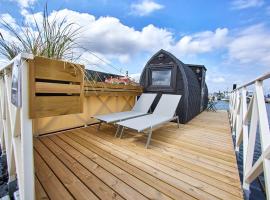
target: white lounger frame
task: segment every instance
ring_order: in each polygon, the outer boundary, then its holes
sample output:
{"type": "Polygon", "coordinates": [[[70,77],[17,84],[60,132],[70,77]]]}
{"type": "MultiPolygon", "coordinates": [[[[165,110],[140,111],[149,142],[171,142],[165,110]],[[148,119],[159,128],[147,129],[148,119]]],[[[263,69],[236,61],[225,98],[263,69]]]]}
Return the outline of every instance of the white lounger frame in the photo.
{"type": "MultiPolygon", "coordinates": [[[[155,110],[152,114],[145,116],[139,117],[121,122],[116,123],[120,126],[118,128],[121,126],[120,131],[120,138],[122,138],[124,131],[125,128],[128,128],[136,130],[139,132],[143,132],[147,131],[148,136],[145,148],[148,148],[151,138],[153,130],[154,129],[164,124],[173,120],[177,120],[177,125],[179,129],[179,116],[175,115],[176,109],[181,99],[181,95],[173,95],[163,94],[155,110]],[[129,126],[128,123],[131,122],[137,123],[135,122],[139,120],[145,118],[145,120],[150,120],[154,117],[159,118],[157,117],[161,116],[166,120],[163,120],[159,122],[155,122],[149,126],[147,127],[143,127],[139,129],[133,126],[129,126]],[[170,105],[171,106],[166,106],[166,105],[170,105]],[[174,117],[169,117],[172,116],[174,117]]],[[[116,137],[118,134],[119,130],[119,128],[116,133],[116,137]]]]}
{"type": "MultiPolygon", "coordinates": [[[[100,121],[98,128],[98,130],[100,129],[101,125],[103,122],[108,123],[114,123],[125,120],[131,119],[137,117],[143,116],[149,114],[146,112],[148,112],[152,104],[155,99],[157,94],[151,93],[143,93],[139,99],[135,104],[131,111],[121,112],[107,114],[94,116],[92,116],[100,121]],[[121,115],[122,113],[122,117],[121,115]]],[[[117,134],[119,129],[119,125],[116,132],[116,136],[117,134]]]]}

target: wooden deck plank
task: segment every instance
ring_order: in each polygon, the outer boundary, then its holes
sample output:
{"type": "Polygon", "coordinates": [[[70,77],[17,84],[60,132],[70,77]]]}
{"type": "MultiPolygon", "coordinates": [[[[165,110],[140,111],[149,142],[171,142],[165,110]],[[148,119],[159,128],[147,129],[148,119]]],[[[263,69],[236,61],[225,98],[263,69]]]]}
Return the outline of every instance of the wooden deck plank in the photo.
{"type": "MultiPolygon", "coordinates": [[[[34,151],[34,155],[35,169],[36,175],[40,181],[44,189],[50,198],[52,198],[56,200],[61,200],[65,199],[70,200],[74,199],[68,191],[55,175],[48,166],[45,162],[36,151],[34,151]]],[[[38,184],[37,181],[36,184],[38,184]]],[[[35,192],[40,192],[38,191],[37,191],[35,192]]],[[[38,193],[37,196],[39,195],[38,193]]]]}
{"type": "MultiPolygon", "coordinates": [[[[175,157],[169,156],[165,156],[155,151],[149,151],[140,147],[134,140],[131,142],[127,142],[122,140],[114,139],[106,134],[100,133],[94,134],[108,141],[112,141],[114,144],[128,148],[134,152],[136,152],[142,156],[145,156],[150,159],[177,170],[181,171],[190,176],[206,182],[210,184],[226,191],[230,193],[238,195],[242,193],[241,189],[236,187],[239,186],[238,180],[233,178],[228,177],[222,174],[213,172],[213,170],[210,170],[194,163],[186,162],[180,159],[180,160],[175,157]]],[[[96,141],[93,137],[92,139],[96,141]]]]}
{"type": "MultiPolygon", "coordinates": [[[[127,162],[145,171],[150,174],[155,174],[155,176],[162,180],[183,191],[188,194],[195,196],[195,198],[204,199],[217,199],[209,194],[189,185],[182,181],[163,172],[158,169],[156,169],[152,166],[145,164],[145,163],[133,158],[132,156],[124,154],[123,152],[115,150],[109,145],[107,150],[108,150],[113,154],[119,157],[120,157],[124,156],[126,161],[127,162]]],[[[101,147],[106,149],[105,145],[101,147]]],[[[65,137],[62,135],[60,135],[60,137],[65,137]]]]}
{"type": "Polygon", "coordinates": [[[123,139],[114,139],[115,128],[110,125],[106,125],[98,132],[95,126],[67,131],[35,140],[35,146],[37,157],[35,161],[37,179],[36,184],[38,195],[51,198],[50,194],[55,193],[52,187],[48,187],[49,181],[56,181],[65,192],[70,195],[77,195],[65,183],[62,172],[58,171],[53,165],[57,165],[59,169],[63,167],[71,173],[66,173],[71,182],[75,176],[80,183],[84,185],[87,191],[101,199],[215,199],[243,199],[241,187],[227,113],[225,112],[203,112],[190,122],[177,128],[174,123],[169,123],[154,131],[149,149],[144,148],[146,137],[131,130],[127,130],[123,139]],[[53,178],[39,177],[45,170],[51,173],[53,178]],[[46,170],[40,168],[44,163],[46,170]],[[51,164],[56,160],[56,164],[51,164]]]}
{"type": "MultiPolygon", "coordinates": [[[[116,191],[119,194],[124,198],[135,199],[139,200],[140,199],[148,199],[145,197],[140,193],[122,181],[117,177],[113,175],[100,166],[84,155],[88,153],[87,149],[85,149],[81,148],[80,151],[77,150],[63,141],[60,140],[56,138],[55,141],[61,148],[65,149],[65,151],[79,162],[86,168],[94,174],[101,180],[116,191]]],[[[61,133],[59,137],[62,137],[61,133]]]]}
{"type": "Polygon", "coordinates": [[[44,160],[52,170],[57,175],[59,179],[63,184],[69,191],[75,199],[89,199],[97,200],[98,198],[80,181],[63,163],[57,159],[57,157],[48,149],[46,147],[39,139],[37,139],[34,144],[36,144],[34,146],[37,152],[41,155],[44,160]]]}
{"type": "MultiPolygon", "coordinates": [[[[141,181],[123,170],[104,159],[102,157],[88,149],[74,142],[75,141],[68,138],[63,135],[58,136],[65,140],[64,141],[70,143],[68,144],[75,148],[79,151],[84,153],[83,154],[100,166],[115,176],[116,176],[121,180],[131,187],[138,191],[148,198],[153,199],[170,199],[170,198],[161,193],[157,190],[141,181]]],[[[51,138],[56,141],[59,146],[62,145],[64,146],[67,145],[62,142],[61,142],[56,136],[51,138]]]]}
{"type": "Polygon", "coordinates": [[[61,160],[82,182],[96,194],[100,199],[105,199],[103,200],[110,199],[123,199],[123,198],[94,175],[74,159],[70,156],[62,149],[51,140],[47,137],[44,137],[40,140],[52,151],[53,151],[60,161],[61,160]]]}
{"type": "MultiPolygon", "coordinates": [[[[219,173],[225,176],[228,174],[228,176],[233,176],[231,177],[235,178],[235,176],[231,174],[236,172],[236,166],[228,166],[215,160],[210,160],[209,157],[204,157],[205,155],[200,154],[196,154],[196,152],[190,151],[186,151],[182,149],[178,148],[175,148],[165,147],[162,145],[157,144],[155,140],[153,140],[152,144],[151,149],[156,151],[158,152],[162,152],[162,155],[166,156],[170,158],[176,158],[180,160],[185,163],[185,162],[190,163],[190,162],[196,166],[197,165],[201,167],[207,168],[213,172],[219,173]]],[[[141,143],[140,139],[136,139],[134,138],[133,140],[129,142],[132,146],[142,146],[142,141],[141,143]]]]}
{"type": "MultiPolygon", "coordinates": [[[[192,199],[192,197],[186,194],[172,186],[153,176],[130,164],[109,153],[100,148],[96,146],[92,145],[88,142],[80,140],[80,138],[76,138],[79,139],[81,145],[85,146],[86,148],[90,146],[91,146],[91,150],[96,153],[103,156],[106,160],[110,161],[110,162],[126,171],[136,177],[155,188],[158,190],[174,199],[178,199],[180,195],[183,199],[192,199]]],[[[75,140],[73,141],[77,141],[79,140],[75,140]]]]}
{"type": "Polygon", "coordinates": [[[43,187],[36,176],[35,177],[35,186],[36,196],[36,200],[44,200],[49,199],[49,198],[46,193],[43,187]]]}
{"type": "MultiPolygon", "coordinates": [[[[179,180],[183,181],[183,187],[190,187],[194,190],[198,189],[196,188],[201,188],[198,192],[201,196],[205,195],[205,197],[210,198],[214,196],[217,197],[221,197],[224,199],[237,199],[237,196],[232,195],[209,184],[207,184],[199,179],[196,179],[191,176],[189,176],[181,171],[179,167],[177,171],[177,169],[174,169],[163,164],[162,164],[160,158],[155,161],[149,159],[149,154],[141,156],[138,151],[136,152],[130,151],[130,147],[127,151],[127,148],[123,147],[121,146],[123,145],[116,145],[103,139],[95,137],[90,139],[93,135],[86,132],[81,132],[80,130],[78,131],[73,133],[69,133],[70,136],[74,136],[71,134],[75,134],[78,135],[88,142],[93,141],[99,141],[105,145],[110,147],[110,148],[123,153],[155,169],[161,171],[165,174],[175,178],[179,180]],[[211,194],[212,196],[210,197],[207,195],[211,194]]],[[[95,129],[91,128],[91,134],[95,129]]]]}

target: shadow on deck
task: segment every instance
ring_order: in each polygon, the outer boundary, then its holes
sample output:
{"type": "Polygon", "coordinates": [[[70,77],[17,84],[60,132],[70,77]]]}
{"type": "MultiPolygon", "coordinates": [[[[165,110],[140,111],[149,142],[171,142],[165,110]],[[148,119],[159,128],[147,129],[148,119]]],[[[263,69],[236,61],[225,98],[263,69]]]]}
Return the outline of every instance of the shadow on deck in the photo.
{"type": "Polygon", "coordinates": [[[172,123],[154,131],[149,149],[144,148],[146,137],[133,131],[126,131],[123,139],[114,138],[115,128],[111,126],[103,126],[99,132],[95,126],[77,129],[37,138],[34,143],[35,155],[36,189],[36,198],[62,199],[179,199],[242,199],[242,193],[228,120],[226,112],[220,111],[216,113],[204,112],[185,125],[180,125],[179,129],[172,123]]]}

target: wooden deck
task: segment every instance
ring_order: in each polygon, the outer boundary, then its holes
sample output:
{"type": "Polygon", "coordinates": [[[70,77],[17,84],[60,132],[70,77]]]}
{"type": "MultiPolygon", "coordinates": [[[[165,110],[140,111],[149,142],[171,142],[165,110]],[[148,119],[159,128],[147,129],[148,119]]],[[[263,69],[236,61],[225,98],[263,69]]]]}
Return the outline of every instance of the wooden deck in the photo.
{"type": "Polygon", "coordinates": [[[35,139],[34,143],[36,182],[36,199],[43,199],[119,199],[135,199],[139,200],[148,199],[222,199],[230,200],[235,199],[243,199],[229,124],[226,112],[220,111],[216,113],[204,112],[189,123],[178,128],[174,123],[169,123],[165,126],[153,132],[152,140],[148,150],[144,148],[146,137],[133,131],[127,131],[123,139],[114,139],[115,128],[111,126],[102,126],[100,132],[94,127],[76,129],[35,139]]]}

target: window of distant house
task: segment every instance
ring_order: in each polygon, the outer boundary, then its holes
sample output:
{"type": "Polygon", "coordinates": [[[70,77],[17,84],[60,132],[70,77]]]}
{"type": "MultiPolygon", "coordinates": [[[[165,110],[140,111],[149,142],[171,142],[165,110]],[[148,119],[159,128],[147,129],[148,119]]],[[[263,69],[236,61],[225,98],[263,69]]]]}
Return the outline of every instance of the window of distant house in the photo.
{"type": "Polygon", "coordinates": [[[152,70],[152,85],[155,86],[170,86],[171,84],[171,78],[172,70],[170,69],[163,69],[161,70],[152,70]]]}

